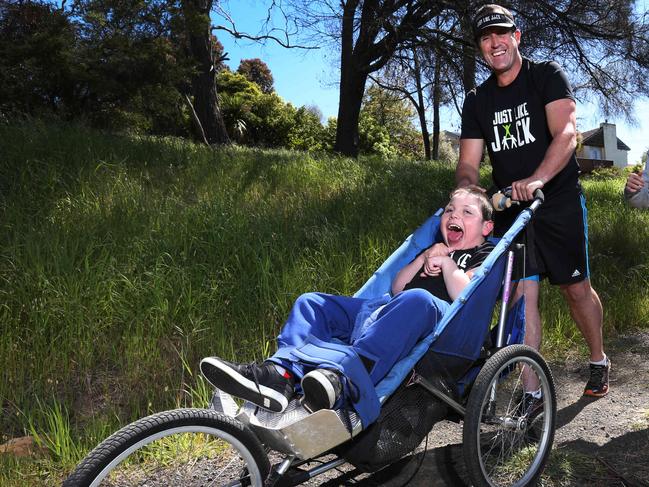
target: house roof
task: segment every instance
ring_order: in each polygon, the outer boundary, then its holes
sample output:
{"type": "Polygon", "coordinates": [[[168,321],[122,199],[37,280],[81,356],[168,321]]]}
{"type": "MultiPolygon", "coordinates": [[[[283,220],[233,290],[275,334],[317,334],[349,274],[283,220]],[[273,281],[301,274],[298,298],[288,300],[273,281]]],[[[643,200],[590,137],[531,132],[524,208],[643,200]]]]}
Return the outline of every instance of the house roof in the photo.
{"type": "MultiPolygon", "coordinates": [[[[581,133],[582,137],[582,145],[585,145],[599,147],[604,147],[604,139],[602,126],[598,128],[587,131],[581,133]]],[[[630,151],[631,150],[624,142],[617,138],[617,149],[620,150],[630,151]]]]}

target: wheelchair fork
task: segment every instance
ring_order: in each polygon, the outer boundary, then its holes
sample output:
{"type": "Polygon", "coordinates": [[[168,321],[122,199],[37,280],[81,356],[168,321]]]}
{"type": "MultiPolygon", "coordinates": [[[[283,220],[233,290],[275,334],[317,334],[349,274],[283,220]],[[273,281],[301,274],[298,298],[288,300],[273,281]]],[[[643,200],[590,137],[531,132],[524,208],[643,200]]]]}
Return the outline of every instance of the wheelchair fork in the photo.
{"type": "MultiPolygon", "coordinates": [[[[497,337],[496,346],[498,350],[503,347],[505,340],[505,323],[506,321],[508,308],[511,296],[511,278],[513,270],[514,254],[513,250],[508,251],[503,288],[503,295],[497,331],[497,337]]],[[[495,381],[491,388],[488,405],[495,407],[496,389],[497,385],[495,381]]]]}
{"type": "Polygon", "coordinates": [[[503,347],[505,339],[504,335],[505,331],[505,320],[506,322],[508,308],[511,296],[511,278],[513,269],[514,253],[512,250],[508,250],[507,261],[505,272],[502,303],[498,325],[496,347],[499,349],[503,347]]]}

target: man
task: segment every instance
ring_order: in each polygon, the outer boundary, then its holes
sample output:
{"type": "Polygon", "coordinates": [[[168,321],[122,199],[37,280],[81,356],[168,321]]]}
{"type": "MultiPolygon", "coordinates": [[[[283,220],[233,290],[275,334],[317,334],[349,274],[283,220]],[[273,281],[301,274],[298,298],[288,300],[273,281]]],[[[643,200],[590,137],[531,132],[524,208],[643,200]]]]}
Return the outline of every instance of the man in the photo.
{"type": "Polygon", "coordinates": [[[647,155],[646,163],[644,171],[640,175],[640,171],[630,173],[627,180],[624,192],[625,198],[629,205],[636,208],[649,208],[649,152],[648,150],[647,155]]]}
{"type": "MultiPolygon", "coordinates": [[[[538,349],[541,342],[541,321],[538,309],[539,284],[537,275],[547,277],[551,284],[559,286],[569,306],[572,317],[585,339],[590,351],[590,378],[584,390],[585,395],[600,397],[607,394],[610,363],[604,352],[602,333],[603,312],[599,297],[590,284],[588,267],[586,207],[578,179],[578,168],[574,152],[576,145],[576,106],[569,82],[560,67],[554,62],[537,63],[522,57],[519,51],[521,32],[516,27],[512,14],[502,6],[490,4],[478,9],[473,24],[475,41],[492,74],[486,81],[467,95],[463,107],[459,162],[456,169],[456,181],[459,187],[477,185],[479,176],[479,166],[486,143],[493,169],[493,180],[498,189],[511,186],[513,200],[529,202],[535,190],[542,188],[547,198],[526,235],[527,242],[523,277],[537,277],[520,281],[516,292],[526,296],[526,344],[538,349]]],[[[502,235],[523,205],[497,213],[495,235],[502,235]]]]}

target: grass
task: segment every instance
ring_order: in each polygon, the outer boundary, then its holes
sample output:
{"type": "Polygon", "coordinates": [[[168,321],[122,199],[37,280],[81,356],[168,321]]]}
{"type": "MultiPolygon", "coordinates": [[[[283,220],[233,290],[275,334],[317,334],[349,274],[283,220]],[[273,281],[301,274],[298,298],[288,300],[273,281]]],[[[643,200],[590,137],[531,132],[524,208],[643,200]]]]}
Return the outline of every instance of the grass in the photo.
{"type": "MultiPolygon", "coordinates": [[[[296,296],[310,290],[351,294],[410,232],[444,202],[453,184],[453,168],[445,164],[368,159],[352,160],[333,156],[232,147],[214,150],[180,140],[111,136],[74,126],[33,123],[0,127],[0,359],[3,364],[0,392],[2,440],[27,434],[37,436],[48,452],[47,458],[12,460],[0,457],[0,485],[24,484],[56,484],[81,455],[118,426],[149,413],[179,406],[206,404],[210,392],[195,370],[200,357],[207,355],[258,361],[274,350],[274,340],[296,296]]],[[[621,200],[622,178],[584,180],[590,215],[592,281],[604,303],[606,334],[621,333],[649,326],[648,265],[649,213],[628,209],[621,200]]],[[[544,286],[541,300],[546,349],[556,354],[584,353],[582,341],[557,290],[544,286]]],[[[489,181],[488,169],[481,176],[489,181]]]]}

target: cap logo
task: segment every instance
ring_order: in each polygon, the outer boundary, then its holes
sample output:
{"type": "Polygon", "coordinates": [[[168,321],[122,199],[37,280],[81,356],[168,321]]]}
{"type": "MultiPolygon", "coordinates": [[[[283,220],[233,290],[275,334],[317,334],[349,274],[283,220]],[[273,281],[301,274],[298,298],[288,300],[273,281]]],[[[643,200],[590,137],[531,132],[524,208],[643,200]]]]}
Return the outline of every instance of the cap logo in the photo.
{"type": "Polygon", "coordinates": [[[506,23],[512,23],[511,19],[504,15],[499,13],[495,13],[480,18],[477,22],[477,28],[480,29],[484,24],[499,23],[501,22],[506,23]]]}

